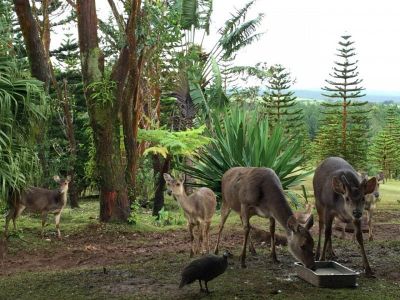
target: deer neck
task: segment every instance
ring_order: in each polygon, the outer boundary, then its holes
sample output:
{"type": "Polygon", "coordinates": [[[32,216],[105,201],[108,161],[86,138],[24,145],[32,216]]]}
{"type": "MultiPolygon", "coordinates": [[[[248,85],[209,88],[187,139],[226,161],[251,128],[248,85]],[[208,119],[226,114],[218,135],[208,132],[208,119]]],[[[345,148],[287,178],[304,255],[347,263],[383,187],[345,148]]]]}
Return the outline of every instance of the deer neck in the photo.
{"type": "Polygon", "coordinates": [[[59,195],[60,199],[64,205],[65,206],[67,202],[67,195],[68,191],[66,190],[58,190],[59,195]]]}
{"type": "Polygon", "coordinates": [[[190,214],[192,210],[192,206],[187,195],[185,191],[184,191],[180,194],[176,194],[174,195],[176,199],[182,208],[185,212],[190,214]]]}
{"type": "Polygon", "coordinates": [[[281,200],[279,196],[279,198],[275,198],[280,200],[272,206],[270,210],[272,215],[278,223],[280,223],[283,228],[285,229],[288,235],[290,231],[287,224],[288,219],[293,215],[293,212],[290,207],[286,200],[285,200],[283,196],[281,200]]]}

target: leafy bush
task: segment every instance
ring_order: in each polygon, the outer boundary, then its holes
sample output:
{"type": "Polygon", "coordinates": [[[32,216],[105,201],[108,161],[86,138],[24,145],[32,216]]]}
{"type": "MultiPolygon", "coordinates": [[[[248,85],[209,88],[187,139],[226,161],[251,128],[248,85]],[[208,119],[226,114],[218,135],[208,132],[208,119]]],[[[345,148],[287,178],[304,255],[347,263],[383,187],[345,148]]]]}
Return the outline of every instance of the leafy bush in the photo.
{"type": "Polygon", "coordinates": [[[155,218],[155,225],[161,227],[172,225],[180,225],[184,224],[184,220],[182,218],[179,214],[174,215],[173,213],[164,209],[164,206],[159,212],[158,216],[156,217],[155,218]]]}
{"type": "Polygon", "coordinates": [[[282,129],[278,125],[271,131],[267,119],[257,108],[245,111],[237,107],[226,110],[222,117],[218,115],[214,114],[212,118],[213,120],[212,132],[210,132],[214,139],[204,150],[197,153],[193,166],[181,165],[180,169],[195,178],[201,180],[201,184],[198,183],[192,184],[196,186],[207,186],[220,195],[221,189],[221,180],[224,173],[230,168],[239,166],[264,167],[272,168],[280,178],[283,187],[292,201],[296,204],[297,200],[296,195],[287,188],[299,184],[304,177],[309,173],[304,171],[304,157],[301,151],[301,140],[296,140],[285,137],[282,129]]]}

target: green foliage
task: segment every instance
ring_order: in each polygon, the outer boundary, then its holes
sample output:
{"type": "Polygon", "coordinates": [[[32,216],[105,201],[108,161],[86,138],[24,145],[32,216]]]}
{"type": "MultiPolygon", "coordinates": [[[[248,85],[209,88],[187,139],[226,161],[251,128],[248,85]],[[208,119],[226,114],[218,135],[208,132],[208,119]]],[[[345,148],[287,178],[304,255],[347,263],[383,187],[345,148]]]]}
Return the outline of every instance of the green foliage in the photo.
{"type": "MultiPolygon", "coordinates": [[[[28,184],[32,184],[40,172],[37,156],[35,152],[35,136],[40,130],[40,124],[45,120],[47,112],[46,106],[47,102],[43,89],[43,84],[39,81],[29,77],[26,67],[21,60],[17,59],[13,50],[10,46],[12,42],[11,22],[10,11],[6,10],[2,10],[0,17],[0,200],[6,199],[9,189],[19,189],[28,184]]],[[[0,3],[1,9],[4,3],[0,3]]]]}
{"type": "Polygon", "coordinates": [[[155,216],[154,224],[159,227],[161,227],[173,225],[180,225],[184,224],[184,220],[179,214],[175,214],[170,211],[165,210],[164,207],[159,211],[158,216],[155,216]]]}
{"type": "Polygon", "coordinates": [[[264,118],[259,108],[244,111],[237,107],[231,109],[227,109],[223,115],[213,114],[214,123],[213,133],[213,139],[210,145],[203,150],[198,151],[194,161],[194,166],[180,166],[181,169],[191,176],[201,181],[201,184],[193,184],[200,186],[207,186],[220,195],[221,187],[221,179],[224,173],[230,168],[239,166],[264,167],[272,168],[279,177],[285,190],[292,186],[299,184],[306,174],[302,165],[305,159],[301,152],[301,142],[285,137],[284,133],[281,127],[277,126],[271,131],[269,127],[268,119],[264,118]]]}
{"type": "Polygon", "coordinates": [[[136,225],[138,222],[139,215],[141,212],[141,207],[139,202],[137,201],[133,201],[131,205],[131,208],[130,215],[128,218],[128,223],[134,225],[136,225]]]}
{"type": "Polygon", "coordinates": [[[202,147],[210,142],[210,139],[204,136],[203,133],[206,126],[202,126],[194,129],[190,129],[183,131],[173,132],[163,129],[145,130],[147,129],[139,129],[138,137],[139,141],[146,141],[151,143],[154,145],[146,149],[144,156],[148,153],[161,154],[164,158],[168,155],[178,155],[189,156],[193,154],[198,148],[202,147]]]}
{"type": "Polygon", "coordinates": [[[396,112],[396,108],[392,106],[388,110],[386,118],[386,124],[382,130],[375,136],[369,150],[370,159],[374,167],[378,168],[378,170],[382,170],[385,174],[386,178],[390,178],[397,177],[400,173],[400,115],[396,112]]]}
{"type": "Polygon", "coordinates": [[[111,79],[111,72],[105,72],[103,77],[98,81],[93,82],[87,86],[89,89],[93,89],[93,94],[92,92],[91,97],[95,100],[98,105],[104,106],[113,105],[115,98],[114,91],[115,93],[116,83],[112,80],[111,79]]]}

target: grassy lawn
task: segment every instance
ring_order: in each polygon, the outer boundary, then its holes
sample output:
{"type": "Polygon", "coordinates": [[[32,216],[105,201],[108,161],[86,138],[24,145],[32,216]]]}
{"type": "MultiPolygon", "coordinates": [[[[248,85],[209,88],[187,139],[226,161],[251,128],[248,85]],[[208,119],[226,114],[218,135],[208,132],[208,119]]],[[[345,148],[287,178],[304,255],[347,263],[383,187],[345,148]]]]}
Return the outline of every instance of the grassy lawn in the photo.
{"type": "MultiPolygon", "coordinates": [[[[173,199],[167,197],[166,214],[162,221],[170,225],[158,224],[148,210],[140,210],[136,225],[120,224],[100,224],[97,219],[99,207],[97,201],[83,201],[79,209],[65,209],[62,216],[61,229],[64,238],[60,241],[56,237],[53,218],[49,218],[45,240],[40,238],[41,221],[38,216],[24,214],[17,221],[18,231],[11,236],[8,243],[8,253],[0,264],[0,299],[204,299],[366,299],[400,299],[400,236],[386,232],[387,226],[400,232],[400,182],[391,181],[381,185],[382,200],[378,204],[376,225],[378,234],[373,242],[366,241],[367,254],[377,275],[376,280],[360,276],[357,289],[324,289],[316,288],[296,277],[293,265],[294,260],[284,246],[278,246],[277,253],[281,264],[273,264],[270,258],[268,246],[260,241],[256,241],[257,256],[248,256],[248,268],[241,270],[238,259],[241,249],[242,231],[239,217],[233,212],[228,219],[221,246],[230,249],[234,255],[225,274],[209,283],[209,287],[213,292],[209,295],[199,293],[197,283],[179,290],[180,271],[190,261],[188,256],[189,244],[185,221],[181,211],[173,199]]],[[[350,240],[333,239],[340,263],[361,272],[362,264],[358,246],[350,240]]],[[[212,245],[214,245],[220,216],[218,212],[212,223],[212,245]]],[[[253,218],[251,223],[267,229],[268,222],[260,218],[253,218]]],[[[308,193],[312,193],[311,176],[305,182],[308,193]]],[[[5,226],[2,218],[0,226],[5,226]]]]}

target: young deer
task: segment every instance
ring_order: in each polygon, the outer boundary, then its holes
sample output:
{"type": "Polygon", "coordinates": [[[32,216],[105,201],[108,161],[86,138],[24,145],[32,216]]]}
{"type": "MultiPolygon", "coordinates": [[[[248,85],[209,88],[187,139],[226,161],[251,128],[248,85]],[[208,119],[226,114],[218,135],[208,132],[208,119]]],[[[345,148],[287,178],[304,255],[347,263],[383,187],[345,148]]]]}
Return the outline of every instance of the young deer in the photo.
{"type": "Polygon", "coordinates": [[[327,251],[330,256],[334,257],[335,255],[333,251],[331,238],[332,232],[332,223],[335,217],[346,223],[353,222],[355,229],[355,235],[360,246],[365,270],[367,276],[371,276],[373,273],[371,269],[365,252],[361,228],[361,219],[365,204],[365,196],[373,192],[377,182],[375,176],[369,180],[363,179],[362,182],[360,177],[350,164],[343,159],[338,157],[331,157],[324,160],[316,169],[313,180],[313,184],[316,208],[319,216],[319,236],[316,254],[316,259],[325,260],[327,251]],[[325,224],[325,239],[322,253],[320,253],[321,235],[325,224]]]}
{"type": "Polygon", "coordinates": [[[194,192],[188,197],[184,189],[183,181],[175,179],[168,174],[164,173],[164,178],[166,182],[168,193],[174,196],[183,210],[188,223],[188,229],[190,234],[191,244],[190,258],[196,253],[197,253],[201,245],[204,251],[204,240],[206,244],[206,252],[209,253],[209,234],[211,221],[216,209],[216,197],[213,191],[209,188],[203,187],[194,192]],[[199,237],[196,251],[194,244],[194,227],[198,227],[199,237]]]}
{"type": "Polygon", "coordinates": [[[20,193],[15,191],[11,196],[10,203],[11,207],[6,217],[5,234],[7,237],[9,221],[13,219],[14,230],[16,230],[16,220],[21,213],[26,209],[33,212],[37,212],[41,213],[42,221],[42,228],[41,235],[44,236],[44,228],[47,218],[48,213],[53,213],[55,216],[55,222],[58,235],[58,238],[61,238],[61,233],[59,227],[61,213],[67,202],[67,197],[68,187],[70,180],[70,175],[66,179],[62,179],[58,176],[54,176],[53,178],[60,186],[56,189],[52,190],[36,187],[30,187],[20,193]]]}
{"type": "Polygon", "coordinates": [[[311,215],[305,227],[301,226],[297,221],[285,197],[279,178],[272,169],[266,168],[236,167],[230,169],[223,175],[222,182],[222,195],[221,220],[215,252],[217,254],[222,231],[227,218],[232,209],[240,214],[244,228],[244,241],[241,256],[241,266],[246,267],[245,261],[246,255],[246,246],[249,238],[250,226],[249,220],[252,216],[256,215],[270,219],[271,247],[271,255],[274,262],[278,262],[276,255],[275,244],[275,220],[279,222],[286,231],[289,250],[294,257],[299,260],[308,268],[315,268],[314,254],[313,251],[314,243],[311,235],[309,231],[313,224],[313,219],[311,215]]]}
{"type": "MultiPolygon", "coordinates": [[[[379,192],[379,184],[380,186],[377,176],[377,183],[374,191],[370,194],[365,195],[365,205],[364,209],[366,214],[366,221],[368,226],[369,236],[369,241],[373,241],[373,232],[372,219],[373,213],[376,207],[376,202],[378,202],[380,193],[379,192]]],[[[355,241],[355,233],[354,226],[349,226],[353,224],[345,223],[341,223],[342,231],[341,239],[345,239],[345,235],[346,229],[350,227],[353,231],[354,232],[353,237],[353,241],[355,241]]],[[[364,218],[361,218],[362,222],[360,223],[364,223],[364,218]]],[[[368,176],[364,178],[368,179],[368,176]]]]}
{"type": "Polygon", "coordinates": [[[367,219],[369,231],[369,241],[372,241],[373,239],[372,220],[372,216],[374,211],[376,207],[376,202],[379,201],[379,194],[380,196],[379,189],[379,183],[378,178],[376,178],[377,182],[374,191],[370,194],[365,195],[365,210],[367,215],[367,219]]]}

